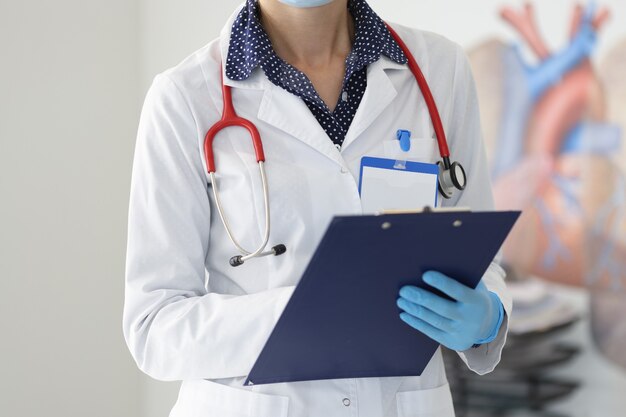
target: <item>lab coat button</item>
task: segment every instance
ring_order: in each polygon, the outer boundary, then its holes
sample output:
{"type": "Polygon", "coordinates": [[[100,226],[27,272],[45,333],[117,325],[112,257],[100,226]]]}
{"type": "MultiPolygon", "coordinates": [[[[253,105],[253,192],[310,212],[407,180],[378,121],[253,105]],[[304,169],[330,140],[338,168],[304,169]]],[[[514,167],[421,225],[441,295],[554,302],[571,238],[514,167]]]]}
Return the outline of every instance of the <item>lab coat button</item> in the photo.
{"type": "Polygon", "coordinates": [[[343,402],[343,405],[347,407],[351,405],[351,403],[350,399],[346,398],[344,398],[342,402],[343,402]]]}
{"type": "Polygon", "coordinates": [[[341,173],[344,174],[348,173],[348,169],[344,167],[341,168],[341,173]]]}

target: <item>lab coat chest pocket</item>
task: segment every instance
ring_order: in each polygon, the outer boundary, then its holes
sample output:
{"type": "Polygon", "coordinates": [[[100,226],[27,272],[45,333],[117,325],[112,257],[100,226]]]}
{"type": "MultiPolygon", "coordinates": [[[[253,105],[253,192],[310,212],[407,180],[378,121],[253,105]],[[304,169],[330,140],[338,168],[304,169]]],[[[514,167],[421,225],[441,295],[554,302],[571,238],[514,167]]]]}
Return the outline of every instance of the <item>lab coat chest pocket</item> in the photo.
{"type": "Polygon", "coordinates": [[[410,139],[410,149],[406,152],[401,149],[399,141],[396,139],[384,141],[384,147],[385,157],[391,159],[429,163],[435,163],[438,158],[438,150],[437,141],[432,138],[421,138],[418,137],[410,139]]]}
{"type": "Polygon", "coordinates": [[[455,416],[452,398],[449,385],[447,383],[437,388],[404,392],[398,392],[396,395],[397,409],[398,417],[453,417],[455,416]]]}
{"type": "Polygon", "coordinates": [[[207,380],[184,381],[177,402],[169,417],[209,417],[213,416],[226,417],[287,417],[288,412],[289,398],[284,396],[262,394],[243,388],[235,388],[207,380]]]}

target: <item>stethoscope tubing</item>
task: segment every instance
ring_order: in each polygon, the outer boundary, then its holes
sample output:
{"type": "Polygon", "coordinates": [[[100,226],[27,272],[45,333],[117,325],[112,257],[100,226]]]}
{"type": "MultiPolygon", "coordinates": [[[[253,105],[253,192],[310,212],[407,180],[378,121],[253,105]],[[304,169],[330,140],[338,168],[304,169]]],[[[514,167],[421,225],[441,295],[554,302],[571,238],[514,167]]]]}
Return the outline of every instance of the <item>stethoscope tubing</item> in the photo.
{"type": "Polygon", "coordinates": [[[269,187],[264,165],[265,161],[264,150],[260,134],[254,123],[237,115],[233,104],[231,87],[224,84],[222,75],[223,112],[221,120],[212,126],[205,136],[204,147],[207,169],[210,177],[215,203],[221,220],[230,239],[242,255],[237,257],[235,263],[239,265],[250,259],[260,256],[275,254],[275,250],[263,252],[269,243],[270,227],[269,187]],[[213,143],[217,134],[228,127],[241,127],[246,128],[251,136],[261,177],[263,192],[265,219],[263,242],[256,250],[250,251],[244,248],[235,237],[226,215],[219,195],[214,151],[213,150],[213,143]]]}
{"type": "Polygon", "coordinates": [[[207,169],[209,174],[216,172],[215,156],[213,149],[213,143],[216,136],[219,132],[229,127],[242,127],[248,130],[252,140],[255,151],[257,162],[265,162],[265,156],[261,136],[255,124],[247,119],[238,116],[234,108],[232,97],[231,87],[227,85],[223,82],[223,73],[221,76],[223,104],[222,118],[210,128],[205,137],[204,146],[205,156],[207,165],[207,169]]]}
{"type": "MultiPolygon", "coordinates": [[[[270,216],[269,191],[265,168],[265,156],[261,136],[254,123],[237,115],[233,103],[231,87],[224,83],[222,70],[221,77],[222,85],[223,107],[221,119],[210,128],[205,137],[204,148],[207,168],[210,178],[215,202],[218,212],[229,238],[241,254],[231,258],[230,262],[231,266],[238,266],[250,259],[257,257],[272,255],[278,256],[286,252],[285,245],[276,245],[270,251],[265,251],[269,241],[270,229],[270,216]],[[235,237],[225,213],[219,196],[213,143],[218,133],[229,127],[242,127],[248,130],[254,146],[256,159],[259,166],[262,184],[265,210],[265,226],[262,243],[255,251],[247,251],[235,237]]],[[[439,181],[439,189],[444,197],[451,198],[453,187],[462,191],[465,187],[465,173],[461,165],[457,162],[451,164],[447,139],[436,103],[426,79],[415,59],[408,47],[397,33],[389,24],[385,23],[389,31],[404,53],[408,61],[408,65],[416,80],[426,103],[435,133],[442,161],[438,162],[445,181],[439,181]],[[459,168],[463,177],[461,182],[451,170],[459,168]]]]}
{"type": "Polygon", "coordinates": [[[449,169],[451,165],[450,160],[450,153],[445,132],[435,100],[425,77],[413,55],[406,44],[398,34],[389,24],[385,22],[387,28],[406,56],[408,61],[408,65],[415,78],[425,100],[433,126],[438,144],[439,150],[446,169],[449,169]]]}
{"type": "Polygon", "coordinates": [[[223,223],[228,236],[239,251],[244,255],[240,257],[240,262],[244,262],[252,258],[259,256],[269,255],[275,253],[272,251],[263,252],[269,241],[270,225],[269,189],[263,161],[258,161],[262,183],[265,213],[265,224],[263,242],[255,251],[249,251],[243,247],[235,237],[226,216],[219,196],[217,180],[214,172],[210,173],[210,176],[215,203],[220,217],[223,223]]]}

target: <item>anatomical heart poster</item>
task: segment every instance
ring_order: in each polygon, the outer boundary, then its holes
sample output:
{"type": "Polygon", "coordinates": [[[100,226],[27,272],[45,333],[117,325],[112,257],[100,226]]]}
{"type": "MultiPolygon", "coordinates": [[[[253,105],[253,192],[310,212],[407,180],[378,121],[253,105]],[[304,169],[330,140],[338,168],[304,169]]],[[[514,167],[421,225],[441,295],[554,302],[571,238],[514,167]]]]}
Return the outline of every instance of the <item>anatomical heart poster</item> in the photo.
{"type": "Polygon", "coordinates": [[[592,324],[600,347],[608,357],[626,366],[626,321],[615,317],[626,317],[626,151],[624,136],[626,126],[626,25],[621,41],[613,42],[601,56],[598,52],[605,26],[612,24],[610,9],[572,4],[571,10],[565,10],[561,18],[568,20],[569,33],[564,33],[560,48],[549,47],[543,38],[534,7],[531,3],[521,7],[504,6],[499,14],[514,36],[514,42],[494,38],[488,39],[468,50],[479,94],[483,129],[490,165],[496,208],[523,210],[523,214],[503,249],[505,265],[522,276],[534,276],[551,281],[589,288],[592,296],[592,324]]]}

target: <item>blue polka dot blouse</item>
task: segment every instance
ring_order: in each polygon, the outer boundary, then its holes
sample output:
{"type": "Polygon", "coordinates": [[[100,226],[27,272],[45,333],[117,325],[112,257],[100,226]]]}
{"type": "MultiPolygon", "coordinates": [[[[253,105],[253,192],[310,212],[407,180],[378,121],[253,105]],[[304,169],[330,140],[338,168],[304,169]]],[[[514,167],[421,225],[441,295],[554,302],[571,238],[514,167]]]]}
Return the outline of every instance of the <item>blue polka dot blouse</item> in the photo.
{"type": "Polygon", "coordinates": [[[273,49],[270,41],[259,20],[259,8],[256,0],[247,0],[247,6],[243,8],[233,24],[226,66],[226,76],[233,80],[243,80],[248,78],[254,69],[260,67],[272,83],[301,98],[306,104],[334,144],[340,148],[364,94],[367,84],[366,70],[368,65],[378,60],[382,54],[398,63],[405,64],[408,60],[399,46],[392,37],[381,18],[372,10],[365,0],[349,0],[348,7],[355,23],[355,39],[351,51],[346,60],[346,70],[343,81],[342,90],[335,108],[332,112],[323,101],[306,75],[280,58],[273,49]]]}

